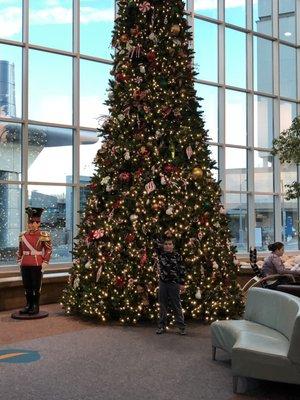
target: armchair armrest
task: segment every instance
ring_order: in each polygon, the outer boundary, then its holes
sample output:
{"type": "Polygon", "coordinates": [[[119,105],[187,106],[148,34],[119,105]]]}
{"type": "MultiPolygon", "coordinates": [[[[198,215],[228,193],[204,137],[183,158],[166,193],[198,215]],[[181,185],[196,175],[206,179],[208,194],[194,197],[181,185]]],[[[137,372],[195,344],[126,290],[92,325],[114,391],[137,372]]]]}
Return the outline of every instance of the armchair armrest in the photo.
{"type": "Polygon", "coordinates": [[[293,283],[294,281],[295,283],[295,277],[291,274],[272,274],[274,275],[269,275],[265,277],[260,279],[257,283],[261,283],[266,282],[270,280],[276,279],[280,277],[287,277],[291,279],[293,283]]]}

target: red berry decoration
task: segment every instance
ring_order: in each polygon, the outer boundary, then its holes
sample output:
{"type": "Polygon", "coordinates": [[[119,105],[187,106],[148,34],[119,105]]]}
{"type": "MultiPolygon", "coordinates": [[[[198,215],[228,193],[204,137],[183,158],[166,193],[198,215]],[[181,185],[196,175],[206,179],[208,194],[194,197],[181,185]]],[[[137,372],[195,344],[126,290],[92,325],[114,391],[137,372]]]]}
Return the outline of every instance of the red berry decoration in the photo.
{"type": "Polygon", "coordinates": [[[124,283],[124,278],[119,276],[118,275],[115,279],[115,285],[120,288],[123,287],[125,282],[124,283]]]}
{"type": "Polygon", "coordinates": [[[156,59],[156,52],[152,50],[153,51],[148,52],[146,56],[148,61],[150,62],[154,62],[156,59]]]}
{"type": "Polygon", "coordinates": [[[121,174],[120,172],[119,178],[121,181],[126,183],[130,182],[131,178],[131,173],[127,172],[122,172],[121,174]]]}
{"type": "Polygon", "coordinates": [[[134,242],[135,238],[135,234],[131,232],[129,233],[125,236],[125,241],[126,243],[130,243],[134,242]]]}
{"type": "Polygon", "coordinates": [[[173,165],[168,163],[169,164],[165,164],[164,168],[164,172],[167,174],[171,174],[174,170],[174,166],[173,165]]]}
{"type": "Polygon", "coordinates": [[[124,82],[126,79],[126,75],[122,73],[117,73],[116,76],[116,80],[119,82],[124,82]]]}

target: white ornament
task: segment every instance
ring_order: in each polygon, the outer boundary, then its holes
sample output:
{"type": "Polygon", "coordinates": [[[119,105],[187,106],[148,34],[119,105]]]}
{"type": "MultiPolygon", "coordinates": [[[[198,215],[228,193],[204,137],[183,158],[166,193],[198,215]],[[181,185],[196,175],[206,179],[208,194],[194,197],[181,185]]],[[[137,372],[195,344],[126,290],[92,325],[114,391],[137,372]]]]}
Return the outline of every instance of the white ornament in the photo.
{"type": "Polygon", "coordinates": [[[198,286],[195,296],[195,298],[200,300],[202,296],[200,288],[198,286]]]}
{"type": "Polygon", "coordinates": [[[91,263],[89,260],[85,265],[85,268],[89,269],[92,268],[91,263]]]}
{"type": "Polygon", "coordinates": [[[186,148],[186,153],[189,160],[193,154],[193,150],[191,146],[190,145],[186,148]]]}
{"type": "Polygon", "coordinates": [[[126,151],[124,156],[125,160],[129,160],[130,158],[130,154],[128,150],[126,151]]]}
{"type": "Polygon", "coordinates": [[[73,284],[73,288],[76,289],[79,287],[80,282],[80,278],[78,277],[77,276],[74,280],[73,284]]]}
{"type": "Polygon", "coordinates": [[[138,218],[138,216],[134,214],[130,215],[130,220],[133,222],[137,220],[138,218]]]}
{"type": "Polygon", "coordinates": [[[111,99],[113,98],[113,91],[108,91],[108,98],[111,99]]]}
{"type": "Polygon", "coordinates": [[[145,187],[147,194],[149,194],[156,189],[156,185],[155,185],[154,181],[151,181],[145,185],[145,187]]]}
{"type": "Polygon", "coordinates": [[[213,261],[213,262],[212,266],[214,270],[219,269],[219,267],[216,261],[213,261]]]}
{"type": "Polygon", "coordinates": [[[149,39],[153,41],[157,40],[156,39],[156,36],[154,32],[153,32],[149,35],[149,39]]]}
{"type": "Polygon", "coordinates": [[[101,276],[102,272],[102,270],[103,266],[101,265],[97,272],[96,278],[96,282],[98,282],[101,276]]]}
{"type": "Polygon", "coordinates": [[[101,181],[102,186],[103,185],[107,185],[110,179],[110,176],[108,176],[104,177],[101,181]]]}
{"type": "Polygon", "coordinates": [[[144,65],[140,65],[139,70],[140,68],[140,72],[144,74],[146,71],[145,66],[144,65]]]}
{"type": "Polygon", "coordinates": [[[170,207],[166,210],[166,214],[168,215],[172,215],[173,213],[173,209],[174,208],[170,207]]]}
{"type": "Polygon", "coordinates": [[[166,180],[164,176],[161,176],[161,183],[162,185],[166,185],[167,181],[166,183],[166,180]]]}
{"type": "Polygon", "coordinates": [[[119,121],[123,121],[125,118],[126,117],[122,114],[121,113],[118,117],[119,121]]]}
{"type": "Polygon", "coordinates": [[[111,185],[107,185],[106,187],[106,191],[109,192],[111,192],[113,190],[113,186],[111,185]]]}

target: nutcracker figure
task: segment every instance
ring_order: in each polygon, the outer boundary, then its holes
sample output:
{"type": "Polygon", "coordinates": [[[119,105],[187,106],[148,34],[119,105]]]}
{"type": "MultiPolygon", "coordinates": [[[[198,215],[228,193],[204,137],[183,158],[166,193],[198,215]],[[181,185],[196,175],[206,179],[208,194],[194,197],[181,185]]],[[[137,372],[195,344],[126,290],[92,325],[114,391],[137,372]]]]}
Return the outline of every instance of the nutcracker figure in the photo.
{"type": "Polygon", "coordinates": [[[20,266],[27,304],[19,313],[22,314],[34,315],[39,313],[39,302],[42,278],[42,270],[48,265],[51,255],[52,249],[51,238],[49,232],[43,231],[40,230],[41,216],[43,208],[26,207],[26,212],[28,216],[28,227],[27,231],[23,232],[19,235],[19,241],[18,262],[20,266]]]}

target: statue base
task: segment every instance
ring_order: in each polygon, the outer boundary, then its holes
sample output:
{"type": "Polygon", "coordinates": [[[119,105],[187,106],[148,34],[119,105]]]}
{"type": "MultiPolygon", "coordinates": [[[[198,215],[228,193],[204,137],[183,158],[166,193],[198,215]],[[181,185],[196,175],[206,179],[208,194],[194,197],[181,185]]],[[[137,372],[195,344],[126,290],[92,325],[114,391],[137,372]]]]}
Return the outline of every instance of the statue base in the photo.
{"type": "Polygon", "coordinates": [[[19,311],[11,314],[11,318],[16,319],[25,320],[29,320],[40,319],[48,317],[49,313],[45,311],[41,311],[37,314],[32,315],[26,314],[20,314],[19,311]]]}

